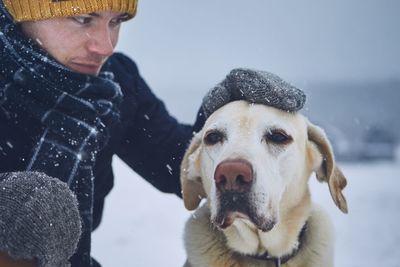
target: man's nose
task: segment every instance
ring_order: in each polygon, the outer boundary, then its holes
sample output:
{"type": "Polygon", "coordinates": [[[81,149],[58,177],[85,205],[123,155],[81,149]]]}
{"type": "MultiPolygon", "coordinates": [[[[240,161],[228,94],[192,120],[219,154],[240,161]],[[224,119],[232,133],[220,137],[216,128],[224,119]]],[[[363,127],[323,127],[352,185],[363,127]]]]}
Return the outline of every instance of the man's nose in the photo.
{"type": "Polygon", "coordinates": [[[91,32],[92,33],[87,33],[89,40],[88,48],[90,52],[106,57],[111,56],[114,51],[115,45],[112,33],[108,27],[104,27],[91,32]]]}
{"type": "Polygon", "coordinates": [[[246,161],[241,159],[235,160],[226,160],[220,163],[217,167],[214,174],[214,179],[217,187],[220,192],[248,192],[250,189],[253,182],[253,172],[251,164],[246,161]]]}

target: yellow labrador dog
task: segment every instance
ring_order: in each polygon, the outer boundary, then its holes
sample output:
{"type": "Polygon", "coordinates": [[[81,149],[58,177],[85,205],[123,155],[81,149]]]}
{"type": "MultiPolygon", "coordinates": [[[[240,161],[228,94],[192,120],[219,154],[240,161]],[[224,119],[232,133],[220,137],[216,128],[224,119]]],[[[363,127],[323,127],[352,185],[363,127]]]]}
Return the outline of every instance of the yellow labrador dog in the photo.
{"type": "Polygon", "coordinates": [[[210,116],[202,129],[193,139],[182,162],[181,171],[181,181],[185,207],[190,210],[198,208],[185,226],[184,242],[187,254],[186,267],[273,267],[277,266],[298,267],[333,267],[333,251],[334,247],[332,225],[326,213],[319,207],[311,202],[308,179],[314,171],[319,181],[327,182],[334,202],[342,212],[347,213],[347,204],[341,190],[346,186],[346,179],[336,165],[331,147],[323,130],[309,122],[307,118],[298,113],[289,113],[272,107],[239,101],[225,105],[210,116]],[[202,198],[208,199],[203,206],[199,207],[202,198]]]}

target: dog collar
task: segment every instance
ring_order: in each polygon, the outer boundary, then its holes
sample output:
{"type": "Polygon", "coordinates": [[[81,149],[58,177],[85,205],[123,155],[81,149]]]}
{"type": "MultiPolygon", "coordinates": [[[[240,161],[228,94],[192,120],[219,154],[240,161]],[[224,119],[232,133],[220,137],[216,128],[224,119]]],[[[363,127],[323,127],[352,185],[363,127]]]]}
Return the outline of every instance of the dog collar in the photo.
{"type": "Polygon", "coordinates": [[[254,259],[259,260],[270,261],[274,262],[275,266],[275,267],[279,267],[287,262],[296,255],[301,248],[307,229],[308,223],[306,222],[302,228],[300,232],[298,237],[299,245],[293,250],[291,254],[287,254],[280,257],[276,257],[269,255],[268,251],[262,254],[256,255],[239,254],[242,256],[245,256],[254,259]]]}

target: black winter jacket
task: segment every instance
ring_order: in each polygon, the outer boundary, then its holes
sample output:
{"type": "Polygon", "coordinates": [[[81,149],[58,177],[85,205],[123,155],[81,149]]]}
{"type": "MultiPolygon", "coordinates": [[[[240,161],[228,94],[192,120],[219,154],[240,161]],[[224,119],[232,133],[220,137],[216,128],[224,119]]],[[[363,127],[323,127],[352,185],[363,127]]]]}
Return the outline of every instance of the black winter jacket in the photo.
{"type": "MultiPolygon", "coordinates": [[[[112,156],[117,155],[135,171],[162,192],[174,193],[180,197],[181,192],[179,180],[179,166],[185,150],[194,132],[198,130],[204,122],[200,112],[197,120],[194,126],[181,124],[177,120],[170,116],[163,103],[152,92],[140,75],[134,62],[122,54],[116,53],[104,64],[106,68],[114,73],[116,82],[120,85],[124,96],[120,108],[121,113],[120,122],[112,126],[108,143],[97,155],[94,171],[94,185],[93,230],[99,225],[101,220],[105,196],[109,193],[113,186],[112,156]]],[[[19,127],[0,110],[0,172],[25,171],[37,138],[41,130],[33,125],[29,133],[20,129],[29,127],[19,127]]]]}

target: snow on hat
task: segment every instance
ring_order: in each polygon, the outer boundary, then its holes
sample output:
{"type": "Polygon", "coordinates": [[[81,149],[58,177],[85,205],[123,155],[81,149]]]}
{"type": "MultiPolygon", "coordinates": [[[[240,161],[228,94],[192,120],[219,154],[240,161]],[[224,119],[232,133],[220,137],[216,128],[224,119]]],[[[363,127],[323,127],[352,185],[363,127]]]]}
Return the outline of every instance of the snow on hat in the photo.
{"type": "Polygon", "coordinates": [[[137,9],[137,4],[138,0],[0,0],[4,2],[4,4],[16,22],[41,20],[59,17],[64,17],[73,16],[95,12],[107,11],[122,12],[127,12],[132,18],[135,14],[137,9]]]}

